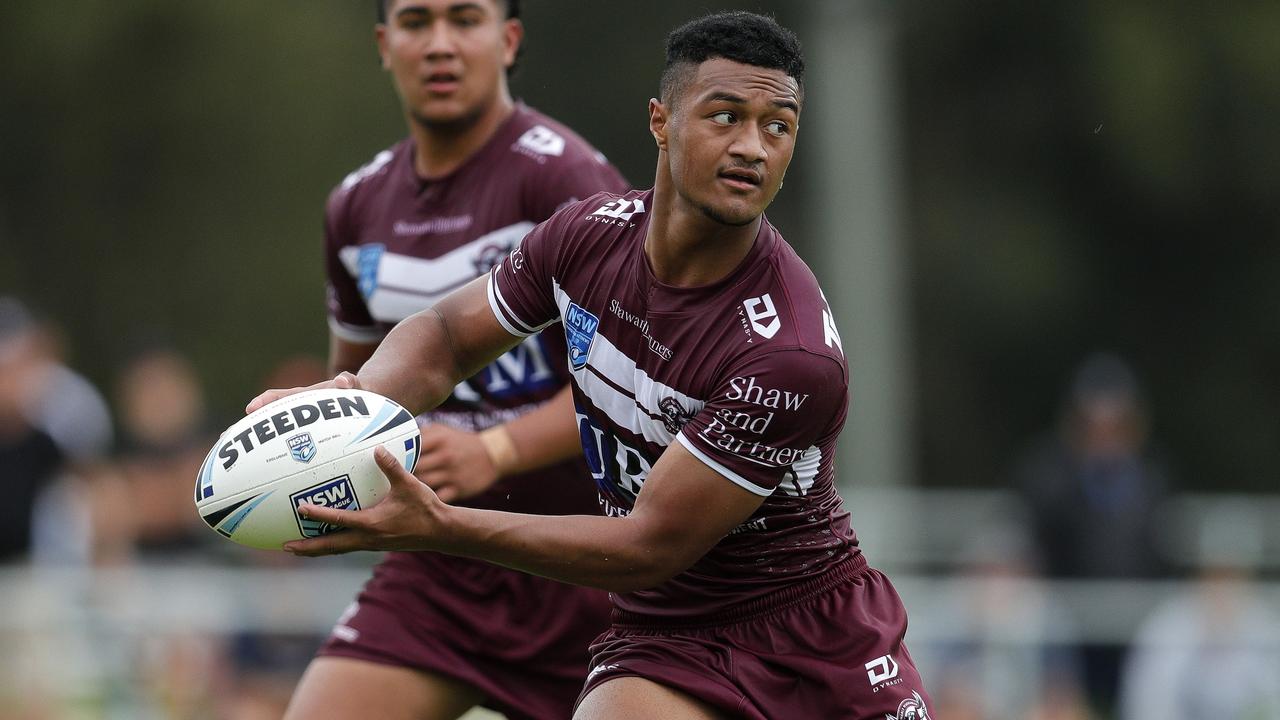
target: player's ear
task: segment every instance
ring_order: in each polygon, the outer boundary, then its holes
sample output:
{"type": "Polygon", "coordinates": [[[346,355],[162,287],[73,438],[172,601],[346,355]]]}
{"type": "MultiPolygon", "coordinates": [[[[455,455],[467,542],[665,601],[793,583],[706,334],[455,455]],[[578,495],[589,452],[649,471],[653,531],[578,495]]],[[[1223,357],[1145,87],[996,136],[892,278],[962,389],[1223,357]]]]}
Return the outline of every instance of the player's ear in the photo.
{"type": "Polygon", "coordinates": [[[524,34],[523,23],[517,18],[512,18],[504,21],[503,31],[504,47],[503,63],[505,67],[510,68],[515,62],[524,34]]]}
{"type": "Polygon", "coordinates": [[[382,69],[386,70],[390,69],[390,65],[387,44],[387,29],[386,25],[382,23],[375,24],[375,38],[381,62],[382,69]]]}
{"type": "Polygon", "coordinates": [[[650,124],[650,130],[659,149],[665,151],[667,147],[667,136],[668,108],[658,98],[651,98],[649,102],[650,124]]]}

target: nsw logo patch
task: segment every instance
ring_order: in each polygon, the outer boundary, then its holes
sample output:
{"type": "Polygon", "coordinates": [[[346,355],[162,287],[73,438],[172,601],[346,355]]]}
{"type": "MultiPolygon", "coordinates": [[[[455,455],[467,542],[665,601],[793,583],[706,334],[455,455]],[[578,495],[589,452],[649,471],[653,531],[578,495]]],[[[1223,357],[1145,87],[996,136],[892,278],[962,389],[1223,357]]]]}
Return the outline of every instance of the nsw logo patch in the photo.
{"type": "Polygon", "coordinates": [[[303,503],[346,510],[360,510],[360,505],[349,476],[345,474],[290,495],[290,500],[301,533],[304,538],[316,537],[342,528],[320,521],[304,518],[298,512],[298,507],[303,503]]]}
{"type": "Polygon", "coordinates": [[[311,436],[308,432],[303,432],[292,436],[287,439],[287,443],[290,451],[291,457],[297,461],[304,463],[308,463],[315,457],[317,449],[315,444],[311,436]]]}
{"type": "Polygon", "coordinates": [[[590,348],[599,324],[598,317],[571,302],[564,316],[563,323],[565,331],[570,364],[573,370],[579,370],[585,367],[590,348]]]}

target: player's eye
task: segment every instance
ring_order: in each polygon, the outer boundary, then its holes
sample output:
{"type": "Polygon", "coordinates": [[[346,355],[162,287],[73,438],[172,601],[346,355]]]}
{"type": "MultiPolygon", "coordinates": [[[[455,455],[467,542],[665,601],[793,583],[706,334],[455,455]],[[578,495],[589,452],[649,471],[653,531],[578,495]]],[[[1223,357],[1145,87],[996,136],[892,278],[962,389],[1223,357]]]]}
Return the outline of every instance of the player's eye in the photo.
{"type": "Polygon", "coordinates": [[[786,123],[779,120],[769,122],[765,127],[766,131],[776,136],[784,136],[790,133],[790,126],[786,123]]]}
{"type": "Polygon", "coordinates": [[[483,23],[483,18],[479,13],[472,12],[468,13],[462,13],[458,14],[453,17],[453,24],[458,27],[465,28],[469,28],[478,26],[483,23]]]}
{"type": "Polygon", "coordinates": [[[721,125],[731,125],[735,120],[735,116],[730,111],[721,111],[715,113],[710,116],[710,119],[714,122],[721,125]]]}

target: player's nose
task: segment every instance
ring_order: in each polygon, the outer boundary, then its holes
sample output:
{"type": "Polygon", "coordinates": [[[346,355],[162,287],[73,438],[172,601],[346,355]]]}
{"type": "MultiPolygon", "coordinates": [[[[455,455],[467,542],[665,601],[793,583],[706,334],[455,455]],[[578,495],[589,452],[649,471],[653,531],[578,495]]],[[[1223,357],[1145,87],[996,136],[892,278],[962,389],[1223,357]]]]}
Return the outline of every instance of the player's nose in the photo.
{"type": "Polygon", "coordinates": [[[759,128],[750,123],[741,123],[728,150],[731,155],[746,163],[760,163],[767,159],[767,151],[759,128]]]}

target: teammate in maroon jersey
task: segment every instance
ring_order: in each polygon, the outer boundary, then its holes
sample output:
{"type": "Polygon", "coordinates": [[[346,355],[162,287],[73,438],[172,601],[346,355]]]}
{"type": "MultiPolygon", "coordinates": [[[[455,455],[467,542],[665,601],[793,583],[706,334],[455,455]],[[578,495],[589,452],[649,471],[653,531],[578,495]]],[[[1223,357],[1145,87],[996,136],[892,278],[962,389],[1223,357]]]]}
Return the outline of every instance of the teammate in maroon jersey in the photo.
{"type": "MultiPolygon", "coordinates": [[[[596,196],[562,209],[528,235],[490,274],[395,327],[357,376],[343,374],[327,385],[370,388],[414,407],[433,407],[446,395],[461,368],[480,362],[555,321],[563,322],[582,443],[606,516],[545,517],[448,506],[382,452],[377,459],[394,486],[386,500],[362,512],[305,507],[307,515],[348,527],[346,532],[285,545],[299,555],[322,555],[359,549],[422,548],[481,559],[564,581],[612,590],[615,607],[613,627],[593,644],[592,668],[575,712],[576,718],[840,718],[926,720],[928,697],[904,644],[906,613],[888,578],[866,565],[834,484],[833,449],[845,418],[849,376],[839,335],[814,276],[761,214],[778,191],[792,155],[803,101],[803,61],[796,37],[766,17],[726,12],[691,22],[670,35],[660,99],[650,100],[650,129],[659,149],[653,190],[596,196]]],[[[252,401],[250,411],[288,391],[270,391],[252,401]]]]}
{"type": "MultiPolygon", "coordinates": [[[[325,217],[332,371],[357,371],[392,325],[491,270],[533,226],[563,205],[603,189],[624,190],[627,185],[601,155],[568,128],[512,99],[505,80],[522,37],[517,0],[379,0],[378,45],[402,101],[410,136],[347,177],[331,194],[325,217]]],[[[512,718],[567,718],[587,672],[589,643],[608,626],[608,596],[599,590],[568,585],[473,560],[432,553],[390,553],[340,620],[298,687],[287,716],[294,719],[369,717],[423,720],[454,718],[476,704],[497,708],[512,718]]],[[[416,473],[447,499],[482,508],[544,514],[598,513],[596,494],[587,484],[568,392],[562,334],[531,337],[455,387],[450,399],[423,416],[423,451],[416,473]],[[560,459],[526,480],[516,473],[560,459]]]]}

